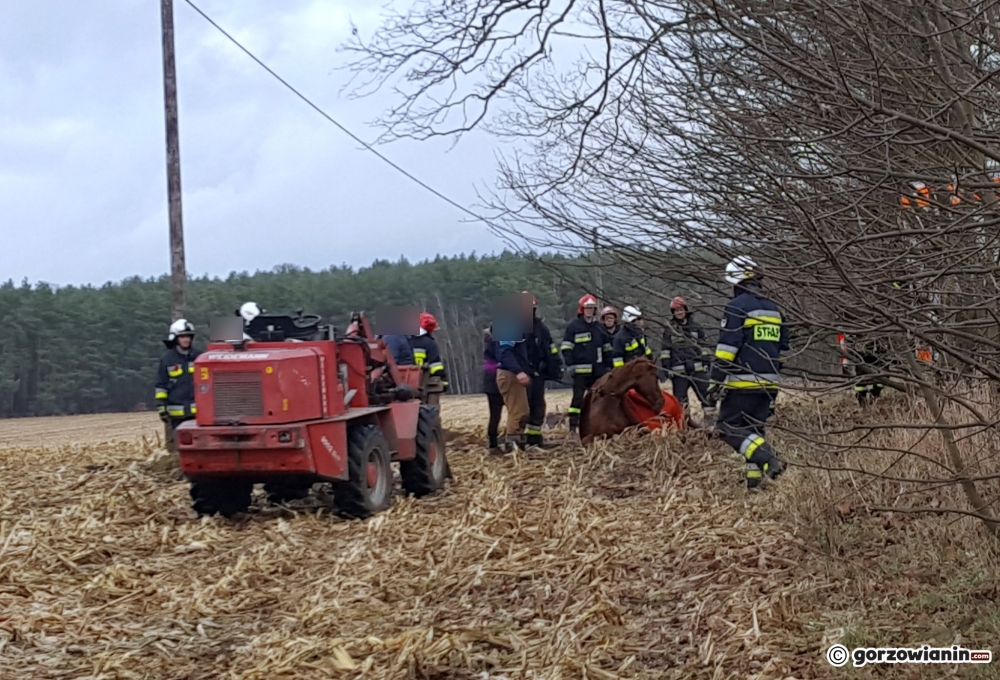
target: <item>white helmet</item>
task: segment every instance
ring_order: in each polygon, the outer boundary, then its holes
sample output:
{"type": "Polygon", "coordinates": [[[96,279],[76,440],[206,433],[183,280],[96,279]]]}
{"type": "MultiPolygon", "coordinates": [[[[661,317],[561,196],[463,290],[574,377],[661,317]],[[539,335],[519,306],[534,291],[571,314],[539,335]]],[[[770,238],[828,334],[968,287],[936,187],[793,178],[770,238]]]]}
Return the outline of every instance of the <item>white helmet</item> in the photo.
{"type": "Polygon", "coordinates": [[[735,285],[756,275],[757,264],[753,260],[746,256],[741,255],[733,259],[726,267],[726,271],[725,280],[729,283],[735,285]]]}
{"type": "Polygon", "coordinates": [[[624,307],[622,315],[622,320],[625,322],[633,322],[638,319],[642,318],[642,314],[638,307],[631,305],[629,305],[624,307]]]}
{"type": "Polygon", "coordinates": [[[244,320],[246,323],[250,323],[255,318],[261,314],[262,312],[256,302],[246,302],[240,307],[239,314],[244,320]]]}
{"type": "Polygon", "coordinates": [[[186,335],[193,336],[195,332],[194,326],[188,321],[182,318],[175,321],[170,326],[167,338],[168,342],[172,342],[179,336],[186,335]]]}

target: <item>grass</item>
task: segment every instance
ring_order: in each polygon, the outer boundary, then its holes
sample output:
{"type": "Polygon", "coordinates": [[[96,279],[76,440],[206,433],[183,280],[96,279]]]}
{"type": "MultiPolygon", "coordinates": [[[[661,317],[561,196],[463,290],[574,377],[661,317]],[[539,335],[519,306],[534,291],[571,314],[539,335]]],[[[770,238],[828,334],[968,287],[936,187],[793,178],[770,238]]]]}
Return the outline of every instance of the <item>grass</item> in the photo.
{"type": "MultiPolygon", "coordinates": [[[[871,511],[870,507],[939,502],[962,507],[963,498],[954,488],[902,496],[901,487],[847,469],[884,470],[898,457],[887,449],[910,447],[933,458],[937,440],[902,431],[881,437],[879,450],[854,449],[849,435],[829,435],[829,426],[862,419],[846,401],[824,398],[825,433],[818,431],[816,405],[803,399],[784,399],[771,438],[796,465],[768,492],[749,497],[741,483],[739,460],[720,443],[680,437],[622,437],[586,450],[566,447],[543,453],[494,458],[484,451],[485,399],[446,398],[443,409],[455,482],[442,496],[417,500],[398,496],[390,511],[364,522],[335,519],[310,500],[279,508],[260,503],[238,522],[193,516],[185,484],[153,469],[159,425],[154,416],[136,414],[8,421],[0,442],[0,474],[6,482],[0,501],[0,678],[14,680],[41,678],[342,678],[466,680],[662,678],[833,678],[1000,677],[995,664],[988,667],[904,665],[832,668],[823,657],[830,643],[858,646],[941,644],[990,649],[1000,637],[996,555],[979,523],[973,519],[871,511]]],[[[906,459],[891,468],[903,476],[937,475],[933,462],[906,459]]],[[[878,418],[920,417],[919,405],[888,401],[878,418]]],[[[550,395],[550,410],[566,410],[568,393],[550,395]]],[[[962,443],[970,457],[990,443],[970,438],[962,443]]]]}

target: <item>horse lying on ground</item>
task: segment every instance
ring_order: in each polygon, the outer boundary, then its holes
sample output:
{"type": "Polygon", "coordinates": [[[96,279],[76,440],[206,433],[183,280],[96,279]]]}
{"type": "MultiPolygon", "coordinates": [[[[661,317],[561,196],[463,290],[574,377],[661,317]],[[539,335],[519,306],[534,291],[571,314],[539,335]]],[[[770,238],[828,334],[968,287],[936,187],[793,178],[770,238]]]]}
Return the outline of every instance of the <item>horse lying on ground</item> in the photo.
{"type": "Polygon", "coordinates": [[[582,444],[587,445],[597,437],[618,435],[628,428],[641,424],[652,430],[663,426],[665,419],[679,430],[683,429],[685,419],[682,406],[673,395],[661,390],[655,364],[646,359],[636,359],[611,371],[598,379],[586,393],[582,404],[579,430],[582,444]]]}

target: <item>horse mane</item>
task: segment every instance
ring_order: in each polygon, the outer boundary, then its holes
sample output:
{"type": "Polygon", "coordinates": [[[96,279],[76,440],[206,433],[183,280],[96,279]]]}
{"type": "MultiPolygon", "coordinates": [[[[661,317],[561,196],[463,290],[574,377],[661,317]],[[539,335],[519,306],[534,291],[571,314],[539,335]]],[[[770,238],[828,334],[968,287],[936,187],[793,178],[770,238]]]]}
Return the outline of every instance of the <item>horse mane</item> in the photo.
{"type": "Polygon", "coordinates": [[[655,371],[655,365],[646,358],[638,358],[606,374],[594,383],[593,390],[622,396],[626,390],[624,386],[630,384],[642,371],[651,370],[655,371]]]}

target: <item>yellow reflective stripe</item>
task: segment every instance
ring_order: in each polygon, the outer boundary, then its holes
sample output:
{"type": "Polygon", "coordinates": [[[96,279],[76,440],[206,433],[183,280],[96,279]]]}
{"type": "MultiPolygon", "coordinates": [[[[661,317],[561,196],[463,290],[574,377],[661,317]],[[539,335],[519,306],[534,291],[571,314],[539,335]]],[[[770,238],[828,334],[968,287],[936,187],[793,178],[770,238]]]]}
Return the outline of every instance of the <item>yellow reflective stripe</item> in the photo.
{"type": "Polygon", "coordinates": [[[782,325],[782,319],[775,317],[758,317],[754,318],[745,318],[743,326],[750,326],[763,324],[778,325],[782,325]]]}
{"type": "Polygon", "coordinates": [[[574,335],[574,343],[581,343],[590,342],[592,338],[591,333],[583,333],[574,335]]]}
{"type": "Polygon", "coordinates": [[[577,374],[589,374],[593,372],[593,368],[592,365],[576,365],[574,368],[574,372],[577,374]]]}
{"type": "Polygon", "coordinates": [[[195,372],[195,368],[193,364],[190,364],[188,367],[188,371],[189,373],[193,373],[195,372]]]}
{"type": "Polygon", "coordinates": [[[638,348],[639,344],[638,340],[633,340],[625,346],[626,351],[631,351],[638,348]]]}
{"type": "Polygon", "coordinates": [[[165,399],[169,396],[167,390],[163,389],[156,389],[155,394],[155,399],[165,399]]]}
{"type": "Polygon", "coordinates": [[[190,409],[190,413],[193,415],[197,413],[197,409],[196,405],[191,405],[190,409]]]}
{"type": "Polygon", "coordinates": [[[757,469],[748,469],[746,472],[746,477],[749,479],[753,479],[762,478],[762,474],[761,470],[757,469]]]}
{"type": "Polygon", "coordinates": [[[569,407],[568,409],[568,413],[571,414],[577,414],[581,413],[581,409],[579,408],[573,407],[569,407]]]}
{"type": "Polygon", "coordinates": [[[438,361],[434,363],[430,364],[429,373],[433,375],[444,371],[444,365],[438,361]]]}
{"type": "Polygon", "coordinates": [[[541,435],[542,431],[540,428],[533,426],[526,425],[524,431],[525,435],[541,435]]]}
{"type": "Polygon", "coordinates": [[[716,349],[715,356],[720,359],[728,361],[735,361],[736,355],[735,353],[727,350],[720,349],[716,349]]]}
{"type": "Polygon", "coordinates": [[[645,350],[645,354],[648,356],[652,356],[652,350],[648,347],[646,347],[645,350]]]}
{"type": "Polygon", "coordinates": [[[413,353],[414,355],[414,359],[416,364],[422,366],[426,359],[427,355],[426,350],[420,349],[414,349],[413,353]]]}
{"type": "Polygon", "coordinates": [[[739,381],[725,381],[724,386],[728,389],[751,389],[772,388],[776,388],[777,384],[766,380],[754,381],[747,381],[741,380],[739,381]]]}
{"type": "Polygon", "coordinates": [[[168,414],[172,416],[185,416],[185,408],[182,406],[176,406],[168,405],[167,410],[168,414]]]}
{"type": "Polygon", "coordinates": [[[756,437],[749,444],[744,452],[745,458],[750,459],[753,454],[756,450],[758,448],[765,443],[764,437],[756,437]]]}
{"type": "Polygon", "coordinates": [[[175,378],[181,376],[183,373],[183,367],[179,367],[175,369],[168,369],[168,375],[175,378]]]}
{"type": "Polygon", "coordinates": [[[550,353],[554,355],[559,353],[559,350],[555,344],[554,343],[550,345],[550,353]]]}
{"type": "Polygon", "coordinates": [[[624,366],[624,362],[625,363],[623,358],[614,358],[613,361],[613,366],[615,367],[619,367],[624,366]]]}
{"type": "Polygon", "coordinates": [[[571,350],[574,348],[574,344],[572,342],[568,341],[564,341],[561,346],[562,350],[571,350]]]}

